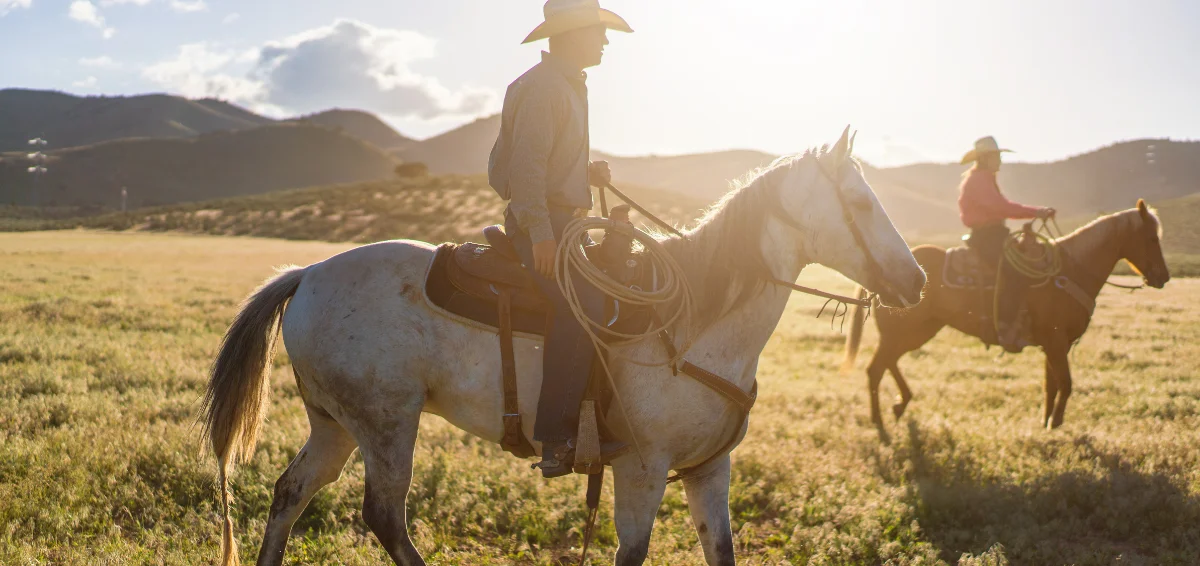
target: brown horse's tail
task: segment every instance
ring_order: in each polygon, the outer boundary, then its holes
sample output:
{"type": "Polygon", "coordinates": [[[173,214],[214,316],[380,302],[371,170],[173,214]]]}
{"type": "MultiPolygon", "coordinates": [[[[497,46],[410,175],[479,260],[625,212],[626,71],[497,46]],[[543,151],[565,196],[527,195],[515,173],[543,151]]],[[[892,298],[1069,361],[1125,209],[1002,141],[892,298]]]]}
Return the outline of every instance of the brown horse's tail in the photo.
{"type": "MultiPolygon", "coordinates": [[[[841,369],[841,373],[847,373],[852,370],[860,347],[865,323],[865,308],[857,305],[853,308],[850,332],[847,336],[845,347],[845,354],[841,369]]],[[[861,300],[866,298],[868,294],[866,289],[860,286],[857,291],[856,297],[861,300]]]]}
{"type": "Polygon", "coordinates": [[[236,462],[245,460],[253,453],[261,423],[265,417],[269,387],[268,377],[274,355],[278,325],[287,303],[300,285],[306,269],[293,266],[285,269],[254,292],[245,302],[225,335],[219,352],[211,368],[210,379],[201,405],[203,434],[207,435],[218,462],[218,477],[224,522],[222,536],[222,565],[235,566],[239,563],[229,510],[230,502],[228,479],[236,462]]]}

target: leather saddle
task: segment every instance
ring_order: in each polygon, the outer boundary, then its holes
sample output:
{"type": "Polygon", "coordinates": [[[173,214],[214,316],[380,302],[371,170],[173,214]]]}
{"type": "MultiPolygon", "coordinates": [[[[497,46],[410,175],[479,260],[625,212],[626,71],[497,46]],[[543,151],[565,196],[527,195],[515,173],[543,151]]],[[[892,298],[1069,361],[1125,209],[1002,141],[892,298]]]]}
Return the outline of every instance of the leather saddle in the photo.
{"type": "MultiPolygon", "coordinates": [[[[995,287],[996,277],[996,266],[987,266],[977,251],[968,245],[946,249],[944,265],[942,270],[944,286],[952,288],[980,288],[991,289],[995,287]]],[[[964,242],[968,239],[964,235],[964,242]]]]}
{"type": "MultiPolygon", "coordinates": [[[[522,431],[517,396],[515,363],[513,359],[513,332],[520,332],[544,336],[550,319],[550,303],[541,292],[528,268],[522,264],[514,246],[501,226],[489,226],[482,231],[486,243],[444,244],[438,247],[426,281],[426,292],[432,303],[449,312],[497,329],[500,340],[502,375],[504,390],[504,436],[501,442],[502,448],[522,458],[534,455],[534,450],[522,431]]],[[[652,288],[654,277],[632,250],[632,240],[618,233],[610,232],[602,244],[584,247],[589,259],[620,283],[652,288]]],[[[602,419],[612,399],[598,357],[592,371],[584,404],[588,410],[581,410],[581,422],[593,412],[601,440],[614,438],[602,419]]],[[[607,299],[604,319],[607,326],[616,332],[635,333],[649,328],[655,314],[650,308],[624,308],[614,300],[607,299]]],[[[595,468],[587,468],[580,473],[596,473],[595,468]]]]}

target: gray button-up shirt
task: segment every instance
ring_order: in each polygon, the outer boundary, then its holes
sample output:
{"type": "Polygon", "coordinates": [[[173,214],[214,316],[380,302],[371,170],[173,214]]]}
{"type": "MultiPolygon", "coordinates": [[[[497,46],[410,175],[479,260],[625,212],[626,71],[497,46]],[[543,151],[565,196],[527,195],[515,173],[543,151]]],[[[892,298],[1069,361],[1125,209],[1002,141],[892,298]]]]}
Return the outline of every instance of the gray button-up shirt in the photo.
{"type": "Polygon", "coordinates": [[[548,208],[573,208],[591,210],[593,202],[588,182],[589,149],[586,73],[543,51],[542,61],[513,82],[507,89],[501,119],[501,131],[491,153],[489,163],[489,183],[502,197],[510,200],[509,207],[520,227],[536,242],[554,239],[548,208]]]}

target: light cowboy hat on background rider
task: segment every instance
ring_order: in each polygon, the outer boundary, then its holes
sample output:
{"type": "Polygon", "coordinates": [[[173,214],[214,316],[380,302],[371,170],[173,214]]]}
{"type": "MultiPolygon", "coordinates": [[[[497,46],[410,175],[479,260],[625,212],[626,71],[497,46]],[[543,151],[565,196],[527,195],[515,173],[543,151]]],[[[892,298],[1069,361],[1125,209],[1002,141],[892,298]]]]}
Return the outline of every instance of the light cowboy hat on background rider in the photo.
{"type": "Polygon", "coordinates": [[[1012,150],[999,148],[998,144],[994,137],[990,136],[986,136],[976,141],[974,149],[967,152],[959,163],[964,164],[976,161],[982,156],[993,153],[1005,153],[1012,152],[1012,150]]]}
{"type": "Polygon", "coordinates": [[[633,31],[627,22],[614,12],[600,8],[598,0],[550,0],[545,3],[543,10],[545,20],[532,31],[521,43],[524,44],[543,39],[569,31],[601,24],[609,29],[629,33],[633,31]]]}

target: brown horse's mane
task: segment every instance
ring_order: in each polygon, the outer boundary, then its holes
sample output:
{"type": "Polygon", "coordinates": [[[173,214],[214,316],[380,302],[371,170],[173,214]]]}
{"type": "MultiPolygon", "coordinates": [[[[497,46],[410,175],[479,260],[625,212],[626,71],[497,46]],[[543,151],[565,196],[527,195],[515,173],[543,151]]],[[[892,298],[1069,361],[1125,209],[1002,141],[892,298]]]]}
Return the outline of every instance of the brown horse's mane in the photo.
{"type": "MultiPolygon", "coordinates": [[[[1073,256],[1084,260],[1094,255],[1096,251],[1113,242],[1115,236],[1130,234],[1142,226],[1143,220],[1137,208],[1133,208],[1099,217],[1056,240],[1059,244],[1064,246],[1073,256]]],[[[1160,238],[1162,234],[1162,226],[1155,211],[1151,208],[1149,216],[1160,238]]]]}

